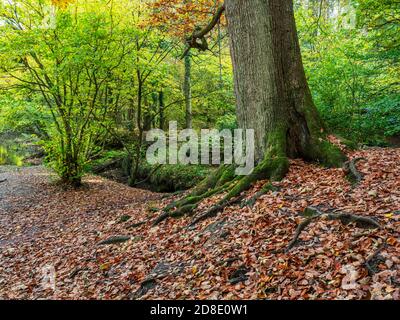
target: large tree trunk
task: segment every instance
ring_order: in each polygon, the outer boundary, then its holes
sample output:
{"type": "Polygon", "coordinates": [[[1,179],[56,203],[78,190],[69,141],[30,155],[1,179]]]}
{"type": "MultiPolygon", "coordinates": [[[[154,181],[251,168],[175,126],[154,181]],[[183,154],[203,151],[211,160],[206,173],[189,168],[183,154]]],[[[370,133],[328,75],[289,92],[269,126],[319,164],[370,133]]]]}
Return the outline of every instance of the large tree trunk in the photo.
{"type": "MultiPolygon", "coordinates": [[[[154,224],[157,224],[170,216],[176,217],[190,213],[196,208],[202,199],[224,192],[225,196],[215,205],[192,221],[191,226],[205,219],[215,215],[225,207],[241,199],[242,192],[246,190],[257,180],[279,180],[287,173],[289,166],[288,158],[301,157],[308,160],[317,160],[329,166],[337,166],[343,163],[345,158],[341,151],[327,141],[323,124],[313,103],[306,79],[301,57],[295,24],[292,0],[226,0],[225,5],[235,79],[235,92],[237,100],[237,115],[241,129],[255,129],[255,153],[257,164],[252,173],[242,177],[235,177],[234,166],[222,167],[201,183],[186,197],[167,206],[154,224]]],[[[269,181],[250,202],[272,189],[273,185],[269,181]]]]}
{"type": "Polygon", "coordinates": [[[338,149],[327,143],[323,124],[313,103],[303,67],[295,23],[292,0],[226,0],[226,12],[235,80],[235,92],[237,100],[237,112],[239,124],[242,128],[255,130],[255,154],[258,161],[277,156],[300,157],[309,160],[318,160],[329,166],[337,166],[343,162],[344,157],[338,149]]]}

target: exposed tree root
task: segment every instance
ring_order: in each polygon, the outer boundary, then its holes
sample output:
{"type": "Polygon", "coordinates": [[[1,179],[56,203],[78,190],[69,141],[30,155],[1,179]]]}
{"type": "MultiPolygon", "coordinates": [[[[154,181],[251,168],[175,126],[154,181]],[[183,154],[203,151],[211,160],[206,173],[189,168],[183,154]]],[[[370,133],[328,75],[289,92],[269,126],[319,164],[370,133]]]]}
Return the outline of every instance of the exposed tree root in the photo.
{"type": "Polygon", "coordinates": [[[87,267],[83,267],[85,268],[77,268],[72,271],[69,276],[72,280],[74,278],[81,272],[89,270],[89,268],[87,267]]]}
{"type": "Polygon", "coordinates": [[[178,201],[171,203],[162,210],[162,212],[153,223],[153,227],[170,217],[175,218],[182,217],[186,215],[191,215],[195,211],[199,204],[202,200],[217,194],[225,191],[229,189],[229,182],[223,186],[211,189],[207,191],[200,195],[193,193],[182,199],[178,201]],[[175,207],[176,209],[172,211],[175,207]]]}
{"type": "Polygon", "coordinates": [[[143,221],[141,222],[135,223],[128,226],[127,225],[127,229],[134,229],[139,227],[147,223],[147,221],[143,221]]]}
{"type": "Polygon", "coordinates": [[[240,177],[236,183],[234,183],[226,195],[215,205],[207,211],[196,218],[188,226],[192,227],[199,222],[214,216],[223,210],[227,206],[229,206],[241,201],[245,197],[240,195],[249,189],[254,182],[268,178],[274,181],[282,179],[288,171],[289,165],[289,160],[285,157],[267,157],[259,164],[258,164],[251,174],[247,176],[240,177]]]}
{"type": "Polygon", "coordinates": [[[253,207],[259,198],[271,191],[278,191],[279,189],[271,184],[270,182],[269,182],[265,184],[259,192],[258,192],[251,198],[246,201],[242,202],[241,206],[242,208],[246,206],[250,207],[251,208],[253,207]]]}
{"type": "Polygon", "coordinates": [[[367,229],[380,229],[381,225],[373,219],[366,217],[356,215],[347,213],[325,213],[313,207],[307,207],[304,214],[310,217],[301,222],[297,228],[293,239],[286,248],[285,252],[289,252],[297,243],[302,231],[312,222],[316,219],[324,215],[329,220],[339,220],[343,225],[347,225],[351,223],[355,223],[357,227],[367,229]]]}
{"type": "Polygon", "coordinates": [[[351,160],[351,161],[346,162],[344,166],[345,171],[349,177],[351,181],[352,181],[356,184],[360,183],[363,179],[363,175],[362,173],[358,171],[356,166],[359,161],[367,161],[367,159],[363,158],[359,157],[361,158],[356,158],[351,160]]]}
{"type": "Polygon", "coordinates": [[[132,238],[129,236],[115,236],[111,237],[98,243],[98,245],[104,245],[117,244],[126,242],[130,240],[132,238]]]}
{"type": "Polygon", "coordinates": [[[213,174],[212,174],[204,180],[187,196],[177,201],[173,201],[164,208],[161,213],[153,223],[153,227],[170,217],[176,218],[192,214],[198,206],[201,201],[217,194],[230,190],[237,179],[234,175],[234,166],[222,166],[213,174]]]}
{"type": "Polygon", "coordinates": [[[156,226],[169,217],[169,212],[165,211],[163,211],[155,220],[152,225],[153,227],[156,226]]]}
{"type": "Polygon", "coordinates": [[[358,228],[369,229],[379,229],[382,227],[381,226],[378,222],[371,218],[359,216],[353,214],[345,213],[341,213],[337,214],[328,214],[328,219],[331,220],[339,220],[345,225],[352,223],[355,223],[358,228]]]}
{"type": "Polygon", "coordinates": [[[378,257],[381,251],[386,248],[387,244],[387,240],[385,238],[385,240],[381,246],[365,261],[365,266],[367,269],[370,276],[372,276],[376,273],[377,273],[376,269],[374,265],[375,261],[378,260],[378,257]]]}
{"type": "Polygon", "coordinates": [[[178,191],[171,193],[167,193],[161,196],[161,199],[163,199],[179,195],[184,193],[184,191],[178,191]]]}
{"type": "MultiPolygon", "coordinates": [[[[187,196],[166,206],[154,222],[153,226],[157,225],[169,217],[180,217],[190,215],[196,210],[200,202],[207,198],[218,194],[225,193],[224,197],[216,204],[204,213],[197,216],[188,226],[192,227],[197,223],[207,218],[215,216],[227,206],[238,202],[238,198],[243,199],[242,193],[247,190],[256,182],[262,180],[270,180],[256,195],[244,205],[253,206],[257,199],[274,188],[271,183],[280,180],[285,176],[289,169],[289,160],[287,156],[287,131],[285,126],[268,134],[266,138],[269,144],[263,158],[249,175],[243,176],[235,176],[235,168],[233,165],[227,166],[221,166],[216,172],[212,174],[201,183],[187,196]]],[[[328,166],[333,166],[342,165],[345,158],[338,148],[330,144],[328,141],[316,139],[317,142],[310,144],[309,151],[310,160],[313,156],[318,160],[328,166]]]]}
{"type": "Polygon", "coordinates": [[[302,231],[314,220],[320,216],[313,216],[315,217],[310,217],[306,219],[300,223],[296,230],[295,235],[292,241],[290,242],[285,251],[288,252],[296,245],[300,236],[302,231]]]}
{"type": "Polygon", "coordinates": [[[244,197],[245,196],[242,196],[235,198],[225,202],[222,202],[213,206],[208,210],[197,217],[190,223],[188,227],[190,228],[202,221],[209,218],[214,217],[220,212],[223,211],[225,207],[231,206],[241,202],[244,197]]]}

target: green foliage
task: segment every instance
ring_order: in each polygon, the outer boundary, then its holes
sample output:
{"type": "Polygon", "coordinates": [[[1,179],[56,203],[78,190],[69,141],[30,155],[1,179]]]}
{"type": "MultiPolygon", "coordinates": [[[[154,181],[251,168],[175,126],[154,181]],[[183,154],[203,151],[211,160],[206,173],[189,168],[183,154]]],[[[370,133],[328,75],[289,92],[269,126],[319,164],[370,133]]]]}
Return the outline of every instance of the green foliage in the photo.
{"type": "Polygon", "coordinates": [[[28,99],[22,99],[17,96],[4,95],[0,97],[0,134],[5,132],[22,133],[26,133],[35,135],[41,138],[47,137],[46,127],[51,122],[51,118],[44,106],[40,105],[40,101],[35,101],[28,99]]]}
{"type": "Polygon", "coordinates": [[[39,140],[36,135],[16,132],[11,131],[8,131],[0,133],[0,165],[6,164],[7,165],[14,165],[21,166],[25,164],[25,160],[30,158],[41,154],[41,148],[38,146],[39,140]]]}
{"type": "Polygon", "coordinates": [[[326,2],[321,6],[309,8],[302,6],[297,7],[296,15],[306,72],[314,100],[330,130],[352,140],[370,144],[382,144],[385,136],[398,135],[398,104],[400,84],[397,77],[400,72],[399,57],[399,44],[400,37],[398,20],[400,9],[395,6],[393,1],[360,0],[344,2],[340,12],[332,14],[326,2]]]}
{"type": "MultiPolygon", "coordinates": [[[[48,161],[64,181],[79,184],[80,178],[83,174],[86,163],[101,149],[103,140],[108,133],[108,127],[113,125],[114,121],[108,117],[110,111],[116,115],[121,103],[126,102],[121,97],[124,90],[130,86],[129,80],[123,78],[122,71],[127,69],[134,58],[131,38],[139,33],[138,26],[130,28],[122,25],[124,16],[108,10],[101,1],[82,5],[76,4],[76,10],[57,10],[53,17],[53,25],[43,26],[43,18],[49,15],[46,5],[23,0],[1,5],[0,14],[10,22],[0,28],[0,63],[3,71],[10,80],[6,82],[6,87],[17,92],[24,92],[37,102],[31,115],[41,111],[41,105],[45,105],[51,117],[46,128],[49,138],[44,144],[48,157],[48,161]]],[[[15,113],[17,109],[13,108],[11,112],[15,113]]]]}
{"type": "Polygon", "coordinates": [[[348,137],[352,137],[354,140],[363,142],[372,145],[386,145],[387,143],[386,137],[400,136],[400,95],[382,97],[381,99],[365,105],[363,109],[350,110],[346,110],[342,112],[337,112],[330,114],[324,114],[331,127],[348,137]]]}
{"type": "Polygon", "coordinates": [[[226,115],[219,117],[216,122],[216,128],[221,131],[225,129],[233,130],[238,128],[237,119],[235,114],[226,114],[226,115]]]}
{"type": "MultiPolygon", "coordinates": [[[[35,142],[40,139],[47,153],[46,160],[66,182],[78,183],[87,170],[115,159],[123,158],[123,170],[136,182],[145,179],[147,184],[155,183],[163,190],[186,189],[200,180],[209,169],[201,166],[167,166],[156,168],[145,164],[143,135],[150,128],[166,128],[169,120],[178,121],[180,127],[185,126],[185,104],[183,92],[184,64],[181,58],[184,48],[182,40],[148,23],[149,9],[143,1],[133,0],[110,2],[99,0],[75,1],[65,8],[52,9],[50,0],[17,0],[0,3],[0,133],[33,137],[35,142]],[[140,165],[135,178],[137,160],[140,165]]],[[[400,135],[399,103],[400,9],[396,0],[342,0],[338,6],[336,1],[306,1],[295,0],[297,25],[306,72],[314,100],[330,130],[354,141],[370,144],[385,144],[388,138],[400,135]]],[[[191,50],[193,129],[215,128],[219,130],[237,128],[232,70],[227,41],[223,27],[221,43],[217,41],[217,31],[209,35],[210,51],[202,52],[191,50]]],[[[16,148],[16,139],[13,135],[9,144],[3,145],[3,162],[18,163],[12,154],[22,158],[26,153],[16,148]]]]}
{"type": "Polygon", "coordinates": [[[373,42],[374,46],[378,54],[385,59],[391,60],[396,63],[399,63],[400,45],[399,47],[400,37],[400,8],[398,0],[357,0],[355,4],[358,20],[357,22],[359,27],[366,29],[368,39],[373,42]]]}
{"type": "Polygon", "coordinates": [[[16,154],[13,150],[0,145],[0,165],[13,165],[22,166],[23,162],[22,158],[16,154]]]}

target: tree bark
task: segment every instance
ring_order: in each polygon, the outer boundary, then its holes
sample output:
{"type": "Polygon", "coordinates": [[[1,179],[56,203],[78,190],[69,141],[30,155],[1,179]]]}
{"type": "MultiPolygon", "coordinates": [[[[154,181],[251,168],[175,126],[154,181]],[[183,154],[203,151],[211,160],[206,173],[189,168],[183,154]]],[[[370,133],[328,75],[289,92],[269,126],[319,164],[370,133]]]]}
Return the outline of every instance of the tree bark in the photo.
{"type": "Polygon", "coordinates": [[[183,87],[185,100],[185,117],[186,129],[191,129],[192,127],[192,102],[191,81],[191,56],[189,52],[188,54],[186,54],[184,59],[185,69],[184,83],[183,87]]]}
{"type": "MultiPolygon", "coordinates": [[[[294,17],[292,0],[225,0],[225,6],[220,8],[216,17],[225,9],[228,23],[228,31],[230,35],[230,47],[234,72],[237,115],[240,128],[255,130],[255,156],[257,163],[252,173],[246,176],[236,176],[234,166],[223,166],[200,184],[187,196],[166,206],[154,224],[157,224],[169,217],[175,217],[193,212],[203,199],[219,193],[226,193],[215,205],[205,212],[194,218],[189,227],[220,212],[225,207],[241,199],[242,195],[255,181],[267,179],[271,181],[283,179],[289,168],[289,158],[299,157],[307,160],[318,161],[328,166],[340,166],[347,160],[339,148],[329,143],[321,120],[312,99],[304,71],[294,17]]],[[[211,24],[190,39],[191,43],[204,36],[216,22],[215,16],[211,24]]],[[[263,191],[270,188],[270,181],[263,187],[263,191]]]]}
{"type": "Polygon", "coordinates": [[[165,106],[164,99],[164,94],[163,90],[160,90],[158,95],[159,99],[159,129],[163,130],[165,126],[165,121],[164,110],[165,106]]]}
{"type": "Polygon", "coordinates": [[[292,158],[299,157],[309,160],[318,160],[329,166],[339,166],[345,159],[341,152],[327,141],[324,126],[313,102],[304,71],[294,17],[292,0],[226,0],[225,4],[235,82],[235,90],[238,121],[242,129],[255,129],[255,154],[258,162],[265,160],[267,152],[269,158],[277,156],[286,156],[292,158]]]}

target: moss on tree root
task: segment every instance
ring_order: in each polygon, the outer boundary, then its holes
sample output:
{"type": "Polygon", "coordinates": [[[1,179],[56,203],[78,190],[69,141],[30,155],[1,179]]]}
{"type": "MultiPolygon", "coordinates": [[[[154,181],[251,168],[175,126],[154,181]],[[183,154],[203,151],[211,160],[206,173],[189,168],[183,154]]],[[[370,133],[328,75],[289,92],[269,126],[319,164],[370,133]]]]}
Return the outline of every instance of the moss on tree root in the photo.
{"type": "MultiPolygon", "coordinates": [[[[180,200],[173,202],[164,208],[154,224],[157,224],[169,217],[181,217],[187,215],[192,215],[202,200],[221,193],[226,193],[223,198],[205,212],[201,213],[188,225],[191,226],[209,217],[214,216],[224,209],[227,206],[237,202],[243,192],[248,190],[255,182],[262,180],[269,180],[269,183],[264,186],[262,190],[253,197],[248,204],[253,205],[259,197],[273,189],[271,182],[282,180],[289,170],[289,160],[287,156],[287,130],[283,126],[272,132],[266,138],[269,143],[263,159],[257,164],[252,173],[246,176],[235,176],[235,167],[232,165],[228,166],[224,165],[198,185],[189,195],[180,200]]],[[[311,160],[316,160],[328,167],[339,167],[345,162],[346,158],[339,148],[329,143],[328,141],[321,138],[314,138],[309,144],[309,146],[305,153],[307,158],[311,160]]]]}
{"type": "Polygon", "coordinates": [[[316,160],[325,166],[331,168],[340,167],[346,162],[347,158],[339,148],[328,141],[321,138],[313,139],[307,151],[307,156],[308,160],[314,161],[316,160]]]}
{"type": "Polygon", "coordinates": [[[152,225],[157,225],[169,217],[176,218],[192,214],[200,202],[205,199],[220,193],[226,192],[232,188],[233,184],[238,178],[234,176],[235,168],[234,166],[226,166],[222,165],[214,174],[212,174],[205,179],[187,196],[177,201],[174,201],[169,204],[163,209],[161,214],[152,225]]]}
{"type": "MultiPolygon", "coordinates": [[[[289,167],[289,161],[287,157],[277,156],[266,156],[264,160],[259,163],[250,175],[246,176],[234,176],[235,167],[231,166],[222,166],[213,177],[208,178],[190,194],[182,199],[171,203],[162,210],[162,213],[154,224],[158,224],[169,217],[177,218],[187,215],[191,215],[201,201],[212,196],[226,192],[225,196],[206,212],[195,219],[196,223],[208,217],[221,211],[225,206],[229,204],[231,199],[238,197],[243,192],[249,189],[254,182],[267,179],[275,180],[279,180],[283,178],[287,172],[289,167]]],[[[270,147],[269,152],[276,152],[276,149],[270,147]]]]}

